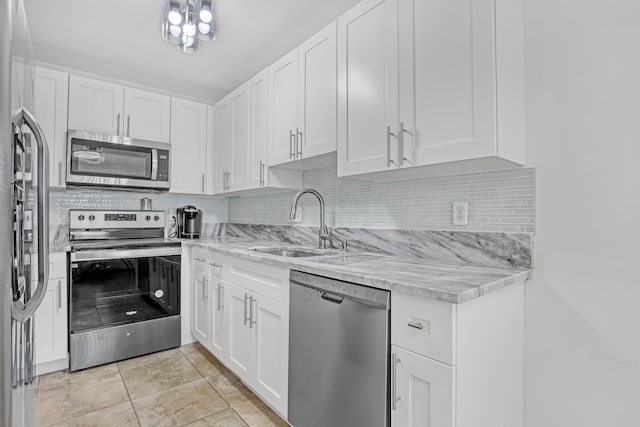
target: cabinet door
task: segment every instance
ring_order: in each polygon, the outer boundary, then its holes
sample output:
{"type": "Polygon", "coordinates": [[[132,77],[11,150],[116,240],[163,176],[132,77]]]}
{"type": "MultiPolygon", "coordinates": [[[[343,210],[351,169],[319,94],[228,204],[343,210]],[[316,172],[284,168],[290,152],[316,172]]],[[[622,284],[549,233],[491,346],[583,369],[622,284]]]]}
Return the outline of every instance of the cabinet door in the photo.
{"type": "Polygon", "coordinates": [[[35,67],[35,116],[42,127],[49,146],[50,164],[50,187],[64,187],[66,183],[65,174],[67,119],[69,74],[40,67],[35,67]]]}
{"type": "Polygon", "coordinates": [[[215,119],[215,106],[207,106],[207,142],[206,151],[205,174],[205,194],[212,195],[215,193],[215,183],[217,168],[216,160],[217,152],[216,154],[215,133],[216,126],[215,119]]]}
{"type": "Polygon", "coordinates": [[[462,2],[443,0],[424,1],[418,0],[399,0],[399,18],[400,122],[404,125],[402,166],[425,165],[496,155],[495,55],[493,0],[462,2]]]}
{"type": "Polygon", "coordinates": [[[212,320],[211,330],[210,351],[220,360],[226,363],[228,356],[228,340],[227,309],[225,296],[227,292],[227,284],[221,280],[210,276],[209,280],[211,284],[211,322],[212,320]]]}
{"type": "Polygon", "coordinates": [[[232,154],[232,108],[230,98],[226,97],[215,105],[215,124],[214,128],[215,136],[216,162],[214,185],[214,193],[220,193],[226,191],[228,185],[226,172],[231,170],[232,154]]]}
{"type": "Polygon", "coordinates": [[[191,275],[191,281],[192,285],[191,290],[192,304],[191,327],[193,336],[206,348],[210,348],[210,335],[211,319],[210,288],[209,279],[207,274],[199,268],[193,268],[191,275]]]}
{"type": "Polygon", "coordinates": [[[228,184],[231,190],[235,191],[247,188],[247,161],[249,145],[249,122],[250,102],[249,85],[245,84],[231,93],[232,123],[232,153],[231,172],[228,184]]]}
{"type": "Polygon", "coordinates": [[[171,101],[171,97],[141,90],[125,87],[124,104],[124,135],[134,138],[168,143],[170,141],[171,101]]]}
{"type": "Polygon", "coordinates": [[[336,21],[308,40],[299,47],[299,104],[298,109],[299,143],[301,147],[301,157],[306,158],[331,152],[336,151],[336,124],[337,92],[336,85],[337,81],[336,60],[337,56],[336,31],[336,21]]]}
{"type": "Polygon", "coordinates": [[[455,369],[452,367],[394,346],[392,346],[393,357],[391,363],[396,365],[390,368],[396,370],[394,375],[396,396],[391,395],[392,403],[392,416],[391,421],[392,427],[455,427],[455,369]],[[396,398],[396,408],[393,409],[393,398],[396,398]]]}
{"type": "Polygon", "coordinates": [[[206,135],[207,123],[207,105],[180,99],[172,98],[171,103],[171,142],[172,148],[171,155],[172,159],[171,166],[171,192],[182,193],[203,194],[205,189],[205,169],[207,141],[206,135]]]}
{"type": "Polygon", "coordinates": [[[112,83],[71,75],[69,81],[69,99],[68,128],[114,135],[121,135],[123,127],[123,117],[124,87],[112,83]]]}
{"type": "Polygon", "coordinates": [[[268,70],[266,69],[250,80],[250,139],[247,169],[248,167],[248,188],[256,188],[266,186],[267,174],[267,160],[268,144],[267,140],[268,132],[268,70]]]}
{"type": "Polygon", "coordinates": [[[228,313],[229,349],[229,355],[228,364],[231,370],[238,376],[246,381],[250,381],[250,377],[252,373],[251,362],[253,360],[251,344],[251,330],[249,326],[249,293],[244,289],[229,283],[226,288],[228,313]]]}
{"type": "MultiPolygon", "coordinates": [[[[35,363],[40,364],[57,360],[64,359],[67,357],[67,338],[68,334],[67,317],[67,288],[66,279],[54,279],[49,281],[46,294],[42,303],[36,312],[34,325],[35,329],[35,339],[37,344],[35,351],[35,363]]],[[[33,286],[37,286],[36,282],[33,286]]]]}
{"type": "Polygon", "coordinates": [[[255,356],[255,381],[253,385],[259,394],[263,398],[282,414],[287,414],[288,392],[288,361],[289,341],[288,326],[289,322],[287,306],[263,296],[259,295],[253,298],[251,317],[255,322],[252,326],[253,338],[253,352],[255,356]]]}
{"type": "Polygon", "coordinates": [[[399,146],[397,138],[398,116],[398,37],[397,32],[398,0],[364,0],[338,19],[338,175],[340,176],[386,170],[397,167],[399,146]]]}
{"type": "Polygon", "coordinates": [[[268,136],[269,150],[269,165],[272,166],[288,162],[296,157],[294,144],[296,137],[298,117],[298,50],[296,49],[272,65],[269,70],[269,132],[268,136]]]}

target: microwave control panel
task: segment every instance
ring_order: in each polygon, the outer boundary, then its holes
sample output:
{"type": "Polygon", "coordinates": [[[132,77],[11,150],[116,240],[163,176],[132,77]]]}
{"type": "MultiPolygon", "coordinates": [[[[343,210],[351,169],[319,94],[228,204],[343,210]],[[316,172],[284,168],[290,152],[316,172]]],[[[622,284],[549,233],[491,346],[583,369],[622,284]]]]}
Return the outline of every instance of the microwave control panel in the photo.
{"type": "Polygon", "coordinates": [[[169,151],[165,150],[158,150],[158,167],[157,178],[156,176],[157,181],[169,181],[169,151]]]}

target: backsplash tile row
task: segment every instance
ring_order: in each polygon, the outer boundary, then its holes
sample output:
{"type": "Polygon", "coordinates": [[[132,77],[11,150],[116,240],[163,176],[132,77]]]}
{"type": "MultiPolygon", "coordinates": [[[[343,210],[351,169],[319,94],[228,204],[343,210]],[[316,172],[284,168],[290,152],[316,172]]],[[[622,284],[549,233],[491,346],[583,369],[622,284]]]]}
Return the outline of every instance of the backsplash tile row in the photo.
{"type": "Polygon", "coordinates": [[[170,213],[180,207],[187,205],[194,205],[203,211],[203,222],[208,223],[228,222],[228,199],[209,196],[189,195],[185,194],[154,193],[143,193],[115,191],[78,189],[64,190],[53,189],[50,193],[50,225],[69,225],[69,209],[98,209],[121,210],[140,210],[140,199],[146,197],[152,199],[152,206],[154,210],[161,210],[165,211],[167,223],[171,222],[170,213]]]}
{"type": "MultiPolygon", "coordinates": [[[[396,182],[376,183],[336,177],[336,167],[303,172],[303,187],[318,190],[326,201],[326,222],[329,227],[343,227],[436,230],[455,230],[501,232],[534,232],[534,220],[535,172],[533,168],[442,177],[425,178],[396,182]],[[453,201],[467,201],[469,226],[453,226],[452,221],[453,201]]],[[[294,192],[229,199],[228,222],[252,224],[290,224],[289,211],[294,192]]],[[[300,201],[303,208],[303,220],[301,225],[317,225],[319,213],[318,202],[306,194],[300,201]]]]}

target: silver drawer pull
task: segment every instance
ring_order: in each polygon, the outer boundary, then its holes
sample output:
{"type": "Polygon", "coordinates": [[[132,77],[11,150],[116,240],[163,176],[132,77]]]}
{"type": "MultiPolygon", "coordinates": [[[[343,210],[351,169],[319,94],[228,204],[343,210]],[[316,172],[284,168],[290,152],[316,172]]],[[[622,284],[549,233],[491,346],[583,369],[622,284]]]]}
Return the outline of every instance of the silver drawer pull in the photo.
{"type": "Polygon", "coordinates": [[[413,328],[421,330],[424,329],[422,323],[416,322],[408,322],[408,326],[413,328]]]}

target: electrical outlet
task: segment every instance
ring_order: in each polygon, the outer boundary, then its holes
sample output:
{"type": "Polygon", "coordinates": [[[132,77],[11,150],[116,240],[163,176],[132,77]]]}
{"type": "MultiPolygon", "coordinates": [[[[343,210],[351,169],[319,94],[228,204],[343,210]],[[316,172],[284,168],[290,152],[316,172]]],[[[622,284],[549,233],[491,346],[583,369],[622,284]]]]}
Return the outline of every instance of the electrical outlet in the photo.
{"type": "Polygon", "coordinates": [[[465,201],[453,202],[453,225],[459,225],[464,226],[468,225],[468,202],[465,201]]]}
{"type": "Polygon", "coordinates": [[[296,210],[295,217],[292,221],[295,223],[300,223],[302,222],[303,208],[301,207],[297,207],[296,210]]]}

